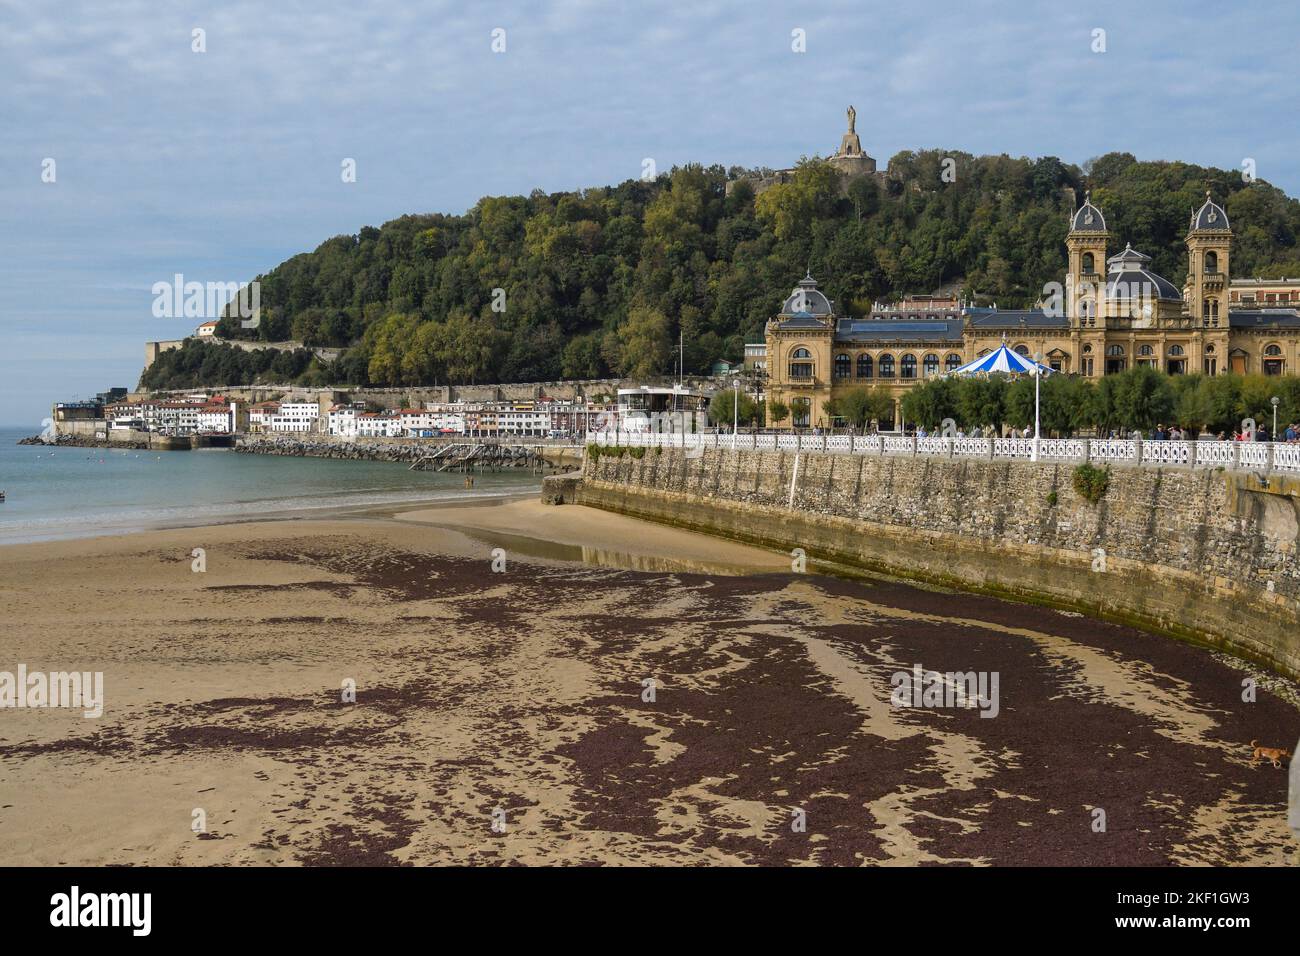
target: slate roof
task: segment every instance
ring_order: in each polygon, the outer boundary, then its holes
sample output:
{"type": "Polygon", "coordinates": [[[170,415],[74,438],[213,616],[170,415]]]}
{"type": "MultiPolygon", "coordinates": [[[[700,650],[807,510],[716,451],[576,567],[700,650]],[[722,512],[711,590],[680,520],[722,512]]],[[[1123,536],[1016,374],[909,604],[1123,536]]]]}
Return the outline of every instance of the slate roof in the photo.
{"type": "Polygon", "coordinates": [[[1090,202],[1090,192],[1085,194],[1085,202],[1074,214],[1071,221],[1071,230],[1077,232],[1103,232],[1107,230],[1105,220],[1099,208],[1090,202]]]}
{"type": "Polygon", "coordinates": [[[962,341],[962,320],[958,317],[930,320],[920,320],[914,317],[903,319],[840,319],[837,323],[835,342],[926,342],[941,343],[962,341]]]}
{"type": "Polygon", "coordinates": [[[1214,203],[1207,192],[1207,197],[1205,202],[1199,210],[1193,214],[1191,222],[1191,231],[1222,231],[1230,229],[1229,221],[1225,211],[1218,204],[1214,203]]]}
{"type": "Polygon", "coordinates": [[[1019,310],[1004,310],[981,307],[967,307],[964,312],[970,320],[972,326],[978,328],[1068,328],[1068,319],[1063,315],[1049,315],[1041,309],[1019,310]]]}
{"type": "Polygon", "coordinates": [[[816,282],[809,273],[798,284],[784,302],[780,316],[828,316],[834,313],[831,302],[817,287],[816,282]]]}
{"type": "Polygon", "coordinates": [[[825,322],[813,315],[805,312],[791,315],[782,319],[778,325],[778,329],[785,330],[818,329],[825,328],[825,322]]]}
{"type": "Polygon", "coordinates": [[[1300,328],[1300,312],[1294,309],[1269,309],[1241,310],[1229,309],[1229,327],[1241,329],[1270,328],[1300,328]]]}

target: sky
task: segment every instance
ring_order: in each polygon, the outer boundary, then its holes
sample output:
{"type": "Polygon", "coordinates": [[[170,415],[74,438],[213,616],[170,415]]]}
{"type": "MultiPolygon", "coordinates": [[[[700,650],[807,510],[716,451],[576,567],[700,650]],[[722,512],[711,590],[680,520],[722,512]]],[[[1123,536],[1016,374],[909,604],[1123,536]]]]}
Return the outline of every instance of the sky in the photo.
{"type": "Polygon", "coordinates": [[[1300,196],[1300,84],[1293,79],[1300,6],[1270,3],[1146,2],[820,2],[463,2],[288,0],[222,3],[0,0],[0,424],[39,426],[55,401],[90,397],[111,386],[136,386],[147,341],[190,335],[195,320],[153,316],[154,282],[244,282],[328,238],[411,213],[462,213],[481,197],[608,185],[639,176],[648,157],[660,172],[686,162],[780,168],[836,148],[852,103],[863,147],[882,164],[899,150],[929,148],[1060,158],[1078,164],[1112,150],[1238,170],[1252,158],[1259,177],[1300,196]],[[355,182],[343,182],[342,163],[355,160],[355,182]]]}

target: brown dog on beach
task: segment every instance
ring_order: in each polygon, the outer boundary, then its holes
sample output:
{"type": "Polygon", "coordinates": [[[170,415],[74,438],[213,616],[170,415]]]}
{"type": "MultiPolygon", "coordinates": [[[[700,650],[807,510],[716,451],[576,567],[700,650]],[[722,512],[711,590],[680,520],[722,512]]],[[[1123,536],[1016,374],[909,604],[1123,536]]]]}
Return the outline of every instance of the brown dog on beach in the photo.
{"type": "Polygon", "coordinates": [[[1290,756],[1290,751],[1284,748],[1272,748],[1259,746],[1257,740],[1252,740],[1250,745],[1253,749],[1250,765],[1256,768],[1261,760],[1271,761],[1273,768],[1281,768],[1283,759],[1290,756]]]}

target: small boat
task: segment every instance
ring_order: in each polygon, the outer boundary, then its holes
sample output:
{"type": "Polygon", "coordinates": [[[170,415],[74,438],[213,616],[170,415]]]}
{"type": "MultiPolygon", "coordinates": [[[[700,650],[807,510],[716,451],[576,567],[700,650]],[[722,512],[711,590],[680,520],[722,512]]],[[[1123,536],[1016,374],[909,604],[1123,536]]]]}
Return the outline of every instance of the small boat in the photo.
{"type": "Polygon", "coordinates": [[[2,490],[0,490],[0,502],[4,502],[5,500],[5,492],[2,490]]]}

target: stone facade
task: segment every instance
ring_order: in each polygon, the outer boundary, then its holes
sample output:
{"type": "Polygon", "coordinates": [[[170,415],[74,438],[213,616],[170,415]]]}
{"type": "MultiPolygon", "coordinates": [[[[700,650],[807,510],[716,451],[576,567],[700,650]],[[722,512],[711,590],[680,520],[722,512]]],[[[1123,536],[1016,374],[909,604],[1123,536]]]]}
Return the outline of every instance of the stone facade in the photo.
{"type": "Polygon", "coordinates": [[[768,395],[792,409],[778,427],[822,427],[834,424],[824,405],[851,388],[882,386],[895,400],[894,416],[879,423],[885,429],[899,422],[897,404],[906,390],[925,378],[946,373],[1005,344],[1062,372],[1095,378],[1144,364],[1174,374],[1285,373],[1300,364],[1300,297],[1260,305],[1229,298],[1232,232],[1225,212],[1209,196],[1192,215],[1187,235],[1188,269],[1182,288],[1149,270],[1150,258],[1130,246],[1108,257],[1110,235],[1102,211],[1088,199],[1072,215],[1067,240],[1068,271],[1062,283],[1034,310],[1008,310],[952,304],[921,312],[901,305],[879,307],[861,319],[839,315],[810,275],[801,281],[766,327],[768,395]]]}
{"type": "Polygon", "coordinates": [[[808,557],[1073,608],[1228,649],[1294,676],[1300,675],[1300,570],[1295,557],[1300,524],[1300,483],[1273,476],[1161,468],[1115,468],[1102,501],[1092,505],[1073,490],[1072,466],[1013,462],[707,450],[694,459],[672,449],[647,449],[642,458],[604,454],[586,464],[578,502],[789,551],[801,547],[808,557]]]}

